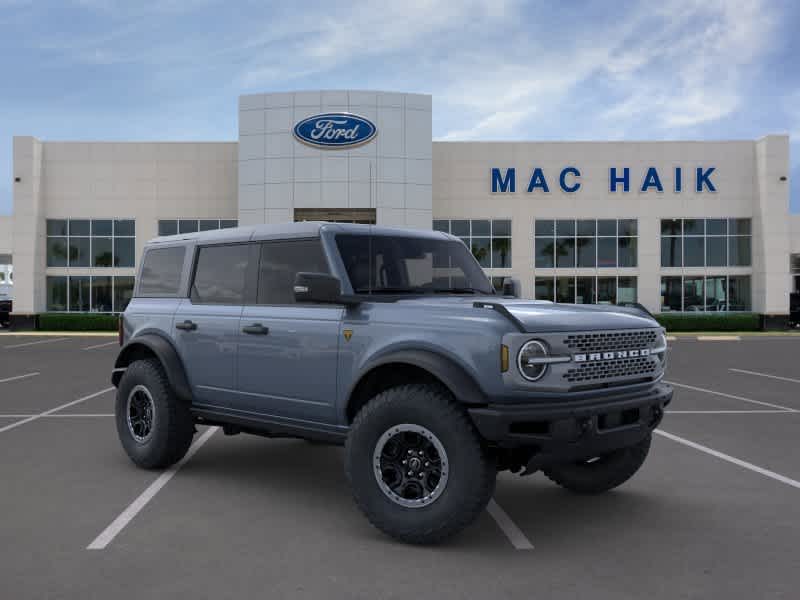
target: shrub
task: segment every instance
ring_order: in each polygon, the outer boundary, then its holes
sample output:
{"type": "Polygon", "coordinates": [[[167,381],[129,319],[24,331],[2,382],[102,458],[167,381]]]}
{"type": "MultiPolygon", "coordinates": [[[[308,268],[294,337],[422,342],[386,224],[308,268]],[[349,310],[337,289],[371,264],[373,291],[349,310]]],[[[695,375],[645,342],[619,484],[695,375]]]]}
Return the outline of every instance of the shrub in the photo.
{"type": "Polygon", "coordinates": [[[116,315],[102,314],[75,314],[53,313],[43,313],[38,316],[38,329],[44,331],[116,331],[118,328],[118,318],[116,315]]]}
{"type": "Polygon", "coordinates": [[[722,313],[713,314],[707,313],[690,314],[684,313],[663,313],[655,315],[660,324],[670,332],[713,331],[760,331],[760,318],[758,314],[750,313],[732,313],[728,314],[722,313]]]}

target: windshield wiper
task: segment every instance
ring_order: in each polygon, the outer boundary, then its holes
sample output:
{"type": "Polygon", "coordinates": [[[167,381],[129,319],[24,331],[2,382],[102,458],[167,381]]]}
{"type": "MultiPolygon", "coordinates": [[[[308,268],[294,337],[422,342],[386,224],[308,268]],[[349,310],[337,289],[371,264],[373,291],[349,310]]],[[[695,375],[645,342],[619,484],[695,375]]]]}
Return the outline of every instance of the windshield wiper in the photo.
{"type": "Polygon", "coordinates": [[[467,287],[454,287],[452,288],[447,288],[435,289],[433,293],[445,293],[468,294],[484,294],[488,295],[488,293],[478,289],[467,287]]]}
{"type": "Polygon", "coordinates": [[[413,288],[397,287],[393,288],[389,287],[382,287],[378,288],[358,288],[353,292],[357,294],[420,294],[425,293],[425,291],[417,288],[413,288]]]}

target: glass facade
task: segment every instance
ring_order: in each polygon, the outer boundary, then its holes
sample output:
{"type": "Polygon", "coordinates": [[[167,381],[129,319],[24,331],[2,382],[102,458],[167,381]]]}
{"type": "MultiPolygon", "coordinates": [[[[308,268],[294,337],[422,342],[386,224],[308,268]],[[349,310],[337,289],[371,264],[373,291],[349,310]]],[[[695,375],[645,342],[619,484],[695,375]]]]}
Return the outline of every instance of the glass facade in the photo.
{"type": "Polygon", "coordinates": [[[230,219],[168,219],[168,220],[158,220],[158,235],[163,236],[213,230],[229,228],[234,228],[238,226],[238,220],[230,219]]]}
{"type": "Polygon", "coordinates": [[[511,220],[486,220],[433,220],[433,229],[457,236],[466,244],[483,268],[511,268],[511,220]]]}
{"type": "Polygon", "coordinates": [[[548,300],[561,303],[594,304],[614,304],[626,302],[637,302],[637,276],[547,276],[535,278],[535,299],[540,300],[548,300]]]}
{"type": "Polygon", "coordinates": [[[132,297],[134,284],[134,277],[130,276],[46,276],[46,294],[47,310],[53,312],[101,312],[105,313],[122,312],[132,297]]]}
{"type": "Polygon", "coordinates": [[[748,311],[752,310],[751,291],[751,279],[749,275],[711,275],[707,276],[665,276],[661,278],[661,311],[707,312],[748,311]]]}
{"type": "Polygon", "coordinates": [[[717,218],[713,219],[661,219],[661,267],[731,267],[751,265],[752,239],[750,219],[732,219],[717,218]]]}
{"type": "Polygon", "coordinates": [[[534,224],[534,252],[536,268],[625,268],[638,266],[638,224],[636,219],[543,220],[537,219],[534,224]]]}
{"type": "Polygon", "coordinates": [[[112,219],[48,219],[46,226],[47,237],[46,244],[46,258],[48,267],[86,267],[97,268],[120,267],[135,267],[135,221],[131,219],[116,220],[112,219]]]}

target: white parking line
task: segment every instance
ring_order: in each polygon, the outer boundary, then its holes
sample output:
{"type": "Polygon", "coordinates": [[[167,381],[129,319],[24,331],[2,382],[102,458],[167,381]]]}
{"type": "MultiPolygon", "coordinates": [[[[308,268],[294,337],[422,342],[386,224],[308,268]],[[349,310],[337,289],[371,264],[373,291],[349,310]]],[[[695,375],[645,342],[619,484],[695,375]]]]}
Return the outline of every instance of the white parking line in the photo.
{"type": "Polygon", "coordinates": [[[517,550],[534,550],[533,545],[525,535],[502,508],[496,502],[493,497],[487,506],[487,510],[502,531],[517,550]]]}
{"type": "MultiPolygon", "coordinates": [[[[38,415],[41,418],[66,418],[89,417],[114,417],[114,413],[70,413],[64,414],[60,414],[38,415]]],[[[27,418],[37,416],[36,414],[0,414],[0,418],[6,419],[9,418],[27,418]]]]}
{"type": "Polygon", "coordinates": [[[664,412],[667,414],[779,414],[796,413],[800,411],[796,410],[781,410],[777,409],[771,410],[764,410],[755,409],[751,410],[668,410],[664,412]]]}
{"type": "Polygon", "coordinates": [[[2,347],[4,349],[11,349],[24,347],[41,344],[51,343],[64,341],[70,338],[63,337],[61,338],[57,338],[41,340],[36,341],[10,345],[2,347]]]}
{"type": "Polygon", "coordinates": [[[698,387],[671,381],[664,381],[674,387],[679,387],[710,394],[742,401],[763,406],[767,406],[771,408],[780,409],[787,412],[795,412],[795,409],[780,405],[751,399],[718,391],[698,387]]]}
{"type": "Polygon", "coordinates": [[[17,376],[9,377],[4,379],[0,379],[0,383],[4,383],[8,382],[27,378],[39,375],[41,372],[33,372],[17,376]]]}
{"type": "Polygon", "coordinates": [[[721,335],[719,336],[698,336],[697,339],[699,341],[741,341],[740,336],[729,335],[721,335]]]}
{"type": "Polygon", "coordinates": [[[93,345],[86,347],[82,348],[83,351],[89,350],[105,347],[118,344],[118,342],[119,341],[115,340],[110,342],[99,344],[93,345]]]}
{"type": "Polygon", "coordinates": [[[46,411],[28,417],[0,428],[0,433],[2,433],[41,418],[50,416],[54,413],[63,409],[96,397],[106,393],[115,389],[114,387],[109,387],[102,390],[67,403],[46,411]]]}
{"type": "Polygon", "coordinates": [[[125,527],[153,498],[212,435],[217,431],[219,427],[210,427],[192,444],[183,459],[165,471],[138,496],[118,517],[87,546],[87,550],[101,550],[106,548],[125,527]]]}
{"type": "Polygon", "coordinates": [[[734,368],[730,368],[729,371],[740,373],[757,376],[778,380],[790,382],[795,383],[800,383],[800,379],[797,379],[758,372],[741,369],[734,368]]]}
{"type": "Polygon", "coordinates": [[[741,467],[752,471],[795,488],[800,489],[800,481],[795,480],[745,461],[723,453],[684,438],[675,435],[662,430],[655,430],[655,433],[669,439],[741,467]]]}

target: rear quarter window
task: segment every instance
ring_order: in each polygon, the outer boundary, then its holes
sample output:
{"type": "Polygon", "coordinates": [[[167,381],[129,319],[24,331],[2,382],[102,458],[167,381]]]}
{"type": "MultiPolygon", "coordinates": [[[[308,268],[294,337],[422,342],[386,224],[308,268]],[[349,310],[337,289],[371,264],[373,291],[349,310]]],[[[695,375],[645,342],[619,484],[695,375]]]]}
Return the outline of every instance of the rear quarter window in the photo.
{"type": "Polygon", "coordinates": [[[145,253],[137,291],[137,297],[152,297],[175,296],[179,293],[180,282],[186,253],[186,249],[183,245],[174,247],[150,249],[145,253]]]}
{"type": "Polygon", "coordinates": [[[251,244],[237,244],[233,245],[208,246],[199,248],[190,297],[193,303],[239,305],[243,303],[246,277],[248,267],[251,244]]]}

